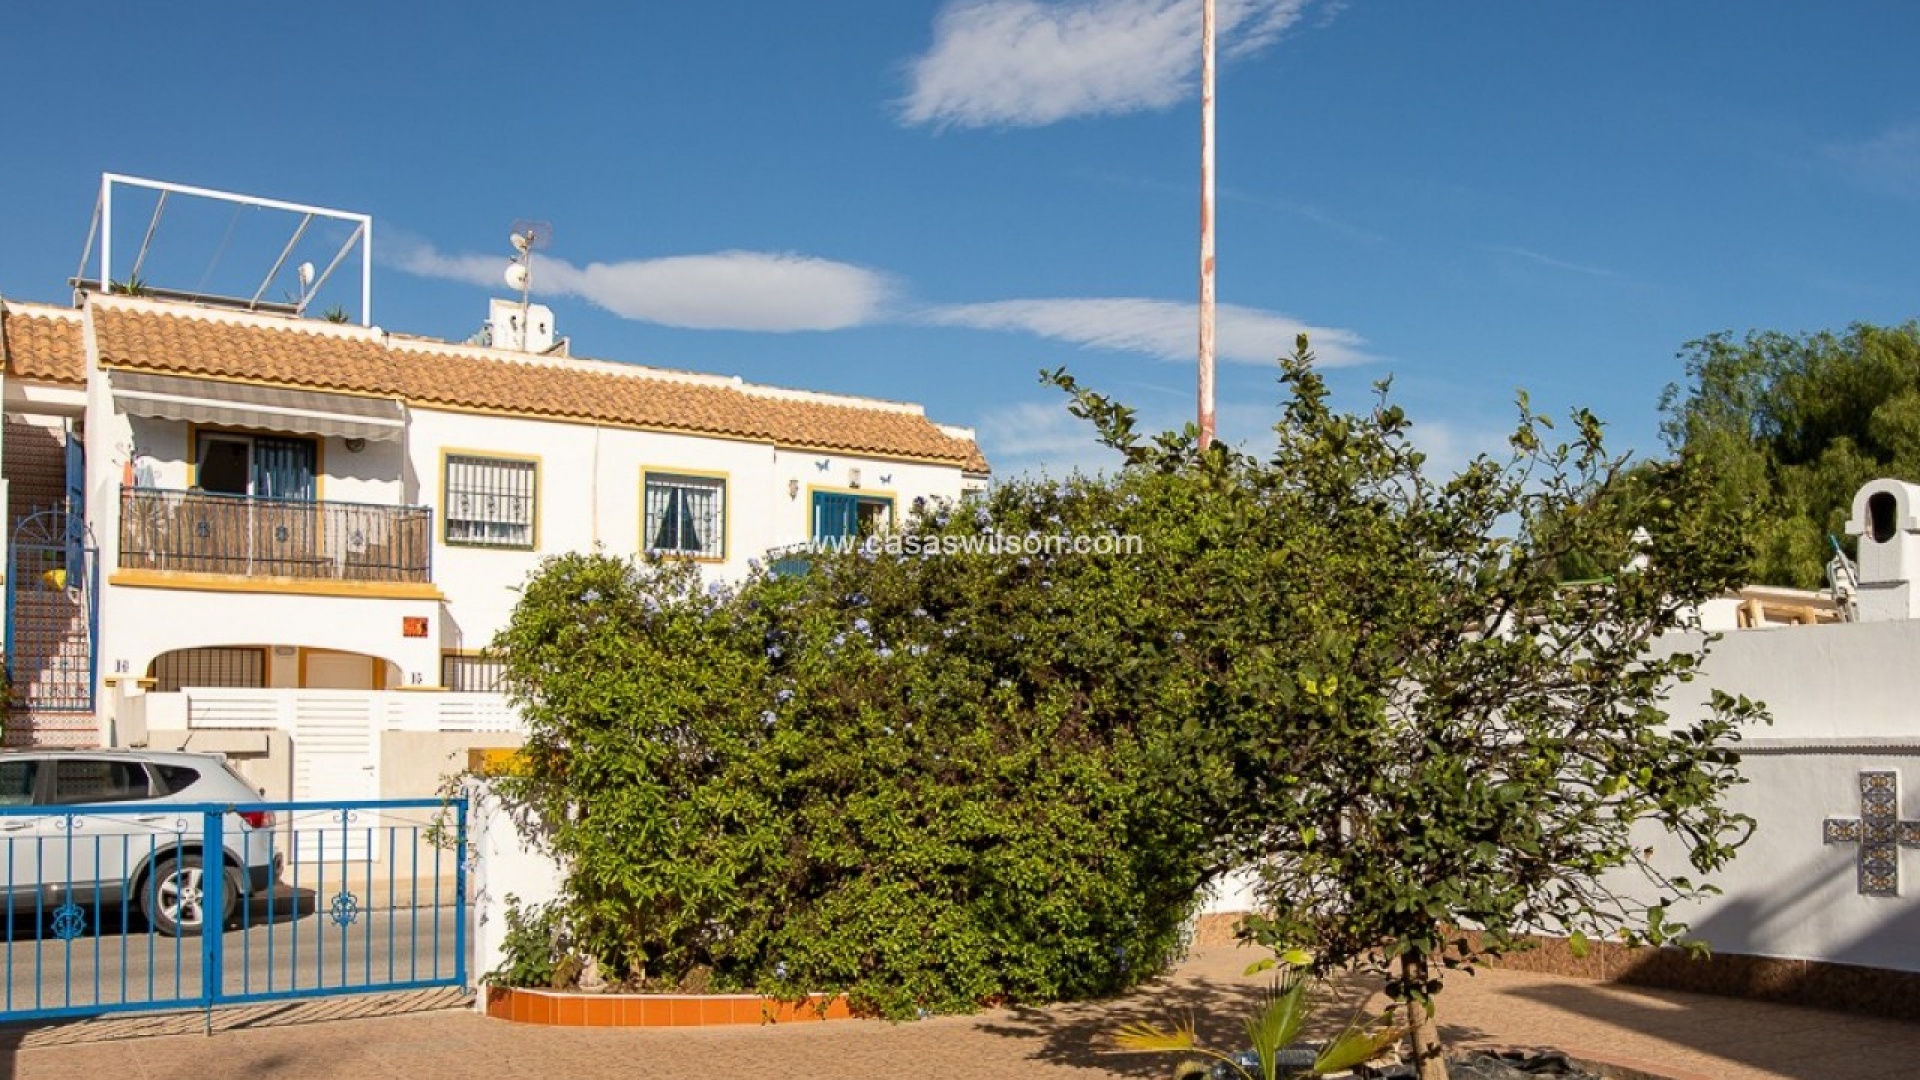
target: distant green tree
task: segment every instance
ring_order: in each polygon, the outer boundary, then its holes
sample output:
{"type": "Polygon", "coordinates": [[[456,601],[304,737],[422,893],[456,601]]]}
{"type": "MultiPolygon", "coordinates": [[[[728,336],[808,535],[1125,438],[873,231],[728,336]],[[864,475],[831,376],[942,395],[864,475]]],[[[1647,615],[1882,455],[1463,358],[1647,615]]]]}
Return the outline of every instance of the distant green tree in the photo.
{"type": "Polygon", "coordinates": [[[1842,333],[1826,332],[1796,336],[1774,332],[1753,332],[1741,340],[1721,333],[1688,343],[1680,355],[1686,360],[1687,382],[1668,386],[1662,398],[1663,438],[1685,467],[1702,477],[1714,501],[1724,507],[1747,507],[1753,512],[1751,581],[1806,588],[1819,587],[1836,536],[1852,551],[1844,529],[1853,494],[1864,482],[1884,475],[1920,480],[1920,323],[1891,327],[1857,324],[1842,333]]]}

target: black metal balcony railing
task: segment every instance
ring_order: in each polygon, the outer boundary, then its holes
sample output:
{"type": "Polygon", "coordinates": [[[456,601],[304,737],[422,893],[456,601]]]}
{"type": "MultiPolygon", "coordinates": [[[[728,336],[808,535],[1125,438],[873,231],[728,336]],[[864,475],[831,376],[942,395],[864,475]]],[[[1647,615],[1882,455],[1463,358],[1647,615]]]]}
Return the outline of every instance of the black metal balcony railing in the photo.
{"type": "Polygon", "coordinates": [[[125,486],[122,490],[119,568],[322,580],[430,583],[432,510],[425,507],[399,507],[323,501],[283,500],[125,486]]]}

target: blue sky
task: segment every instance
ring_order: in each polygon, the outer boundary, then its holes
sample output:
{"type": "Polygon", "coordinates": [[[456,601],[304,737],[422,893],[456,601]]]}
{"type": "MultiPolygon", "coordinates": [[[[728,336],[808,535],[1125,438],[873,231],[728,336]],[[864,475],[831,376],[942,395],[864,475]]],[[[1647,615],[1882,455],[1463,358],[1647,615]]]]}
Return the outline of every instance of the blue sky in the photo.
{"type": "MultiPolygon", "coordinates": [[[[459,339],[479,327],[518,218],[553,223],[534,286],[580,355],[736,374],[754,381],[921,401],[937,420],[974,426],[1001,473],[1098,465],[1104,458],[1035,371],[1062,364],[1166,426],[1191,418],[1196,290],[1199,0],[740,1],[665,4],[18,5],[0,18],[0,95],[8,134],[0,158],[0,296],[64,303],[104,170],[364,211],[376,219],[375,321],[389,329],[459,339]]],[[[1428,449],[1447,462],[1500,443],[1522,386],[1542,410],[1589,406],[1610,424],[1617,448],[1658,451],[1656,402],[1684,342],[1718,330],[1807,330],[1913,318],[1920,277],[1920,67],[1910,62],[1920,6],[1889,0],[1437,4],[1390,0],[1222,0],[1219,169],[1222,436],[1260,446],[1279,400],[1271,361],[1307,326],[1349,405],[1388,374],[1428,449]]],[[[154,269],[190,285],[265,266],[248,251],[250,221],[169,212],[154,269]]]]}

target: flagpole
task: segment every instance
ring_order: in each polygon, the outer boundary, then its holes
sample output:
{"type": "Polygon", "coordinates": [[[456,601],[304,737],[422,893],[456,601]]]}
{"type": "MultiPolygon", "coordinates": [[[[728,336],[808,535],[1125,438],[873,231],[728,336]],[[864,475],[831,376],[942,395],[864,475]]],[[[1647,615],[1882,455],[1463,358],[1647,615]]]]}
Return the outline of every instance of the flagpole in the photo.
{"type": "Polygon", "coordinates": [[[1215,435],[1215,242],[1214,238],[1215,78],[1215,0],[1203,0],[1201,96],[1202,113],[1200,279],[1198,368],[1198,415],[1199,447],[1203,452],[1213,443],[1215,435]]]}

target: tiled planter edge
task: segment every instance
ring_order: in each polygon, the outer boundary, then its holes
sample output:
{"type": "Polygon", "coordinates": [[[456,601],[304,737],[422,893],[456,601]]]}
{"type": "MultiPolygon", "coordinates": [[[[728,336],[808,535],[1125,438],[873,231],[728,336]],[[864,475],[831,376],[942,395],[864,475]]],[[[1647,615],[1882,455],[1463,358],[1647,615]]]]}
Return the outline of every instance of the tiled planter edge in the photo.
{"type": "Polygon", "coordinates": [[[754,995],[592,994],[548,990],[483,986],[485,1016],[512,1022],[572,1027],[684,1027],[813,1022],[851,1018],[851,1014],[844,996],[818,994],[801,1004],[754,995]]]}

